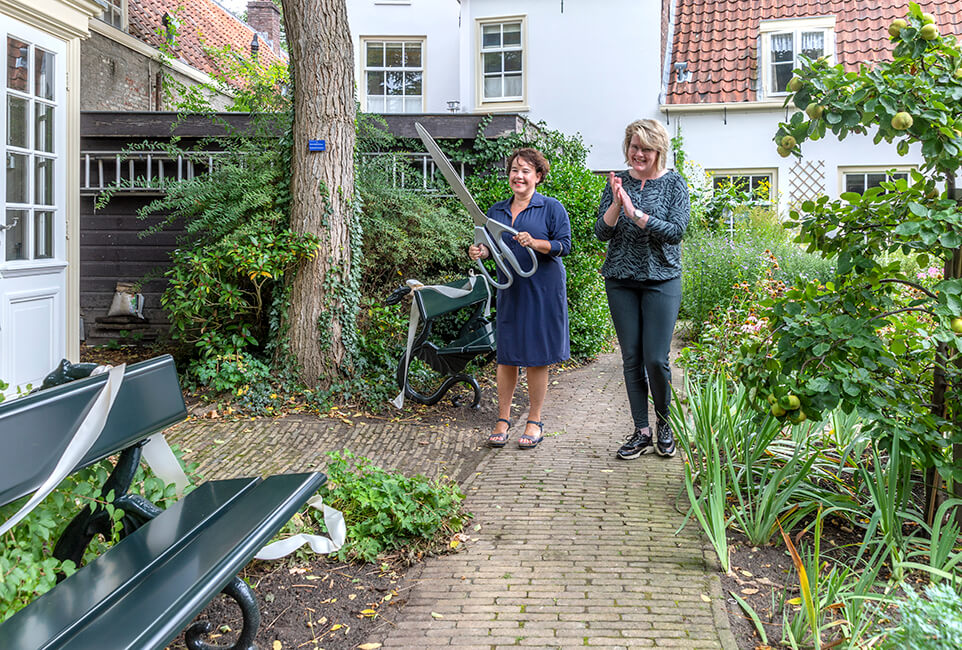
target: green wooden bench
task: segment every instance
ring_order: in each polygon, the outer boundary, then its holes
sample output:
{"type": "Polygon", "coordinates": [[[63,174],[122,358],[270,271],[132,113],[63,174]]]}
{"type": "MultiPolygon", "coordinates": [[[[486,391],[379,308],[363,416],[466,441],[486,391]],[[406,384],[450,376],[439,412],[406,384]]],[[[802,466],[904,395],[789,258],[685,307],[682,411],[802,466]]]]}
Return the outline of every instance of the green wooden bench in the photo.
{"type": "MultiPolygon", "coordinates": [[[[129,366],[103,432],[73,472],[119,453],[117,464],[102,489],[102,496],[115,492],[114,505],[124,511],[121,541],[0,625],[0,648],[140,649],[163,648],[186,628],[186,643],[191,649],[212,648],[202,638],[215,628],[209,621],[187,625],[222,591],[239,604],[245,621],[234,648],[251,648],[261,619],[254,594],[237,573],[327,479],[321,472],[213,481],[202,484],[163,512],[141,496],[128,494],[146,439],[187,416],[172,358],[168,355],[129,366]]],[[[0,405],[0,506],[8,504],[35,491],[52,472],[68,442],[65,438],[82,421],[107,379],[104,374],[40,391],[0,405]]],[[[84,509],[69,523],[53,551],[57,559],[73,559],[78,565],[88,544],[95,535],[109,533],[111,523],[103,510],[84,509]]]]}
{"type": "MultiPolygon", "coordinates": [[[[420,326],[411,347],[410,357],[421,361],[443,376],[439,387],[429,391],[413,386],[409,376],[406,351],[401,353],[396,372],[397,386],[405,392],[405,396],[421,404],[434,405],[457,383],[466,383],[474,390],[472,408],[479,408],[481,391],[476,378],[463,372],[469,363],[476,360],[483,364],[494,358],[496,350],[495,324],[486,313],[491,296],[489,286],[480,278],[467,294],[451,298],[428,286],[413,292],[412,299],[419,316],[420,326]],[[444,317],[448,317],[457,323],[446,338],[436,335],[437,324],[444,317]]],[[[401,286],[386,299],[386,304],[398,304],[404,295],[411,292],[409,287],[401,286]]],[[[461,289],[467,280],[463,279],[438,286],[461,289]]]]}

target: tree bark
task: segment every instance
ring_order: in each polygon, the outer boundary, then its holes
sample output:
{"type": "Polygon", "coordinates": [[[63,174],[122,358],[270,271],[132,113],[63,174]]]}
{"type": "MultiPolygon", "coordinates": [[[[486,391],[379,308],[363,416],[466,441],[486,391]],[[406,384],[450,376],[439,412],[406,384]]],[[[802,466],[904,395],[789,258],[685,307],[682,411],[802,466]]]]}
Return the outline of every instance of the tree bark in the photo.
{"type": "Polygon", "coordinates": [[[294,93],[293,144],[291,178],[291,222],[293,231],[318,235],[323,243],[318,255],[300,266],[293,280],[287,318],[290,350],[299,365],[300,378],[309,386],[328,386],[345,361],[344,324],[353,322],[354,314],[345,314],[341,291],[349,285],[351,258],[350,233],[353,210],[354,184],[355,104],[352,48],[345,0],[282,0],[294,93]],[[326,152],[308,152],[308,142],[312,139],[326,140],[326,152]]]}

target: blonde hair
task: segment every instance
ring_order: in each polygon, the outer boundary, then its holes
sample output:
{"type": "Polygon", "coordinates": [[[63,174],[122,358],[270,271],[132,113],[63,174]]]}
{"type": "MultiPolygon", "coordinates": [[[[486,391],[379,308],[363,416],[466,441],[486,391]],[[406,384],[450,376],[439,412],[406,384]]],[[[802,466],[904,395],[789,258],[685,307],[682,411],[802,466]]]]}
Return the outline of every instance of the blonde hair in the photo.
{"type": "Polygon", "coordinates": [[[659,121],[651,119],[639,119],[631,123],[626,127],[623,145],[623,151],[626,163],[628,159],[628,151],[633,136],[637,135],[643,149],[652,149],[658,153],[658,169],[663,170],[666,166],[670,140],[667,130],[659,121]]]}

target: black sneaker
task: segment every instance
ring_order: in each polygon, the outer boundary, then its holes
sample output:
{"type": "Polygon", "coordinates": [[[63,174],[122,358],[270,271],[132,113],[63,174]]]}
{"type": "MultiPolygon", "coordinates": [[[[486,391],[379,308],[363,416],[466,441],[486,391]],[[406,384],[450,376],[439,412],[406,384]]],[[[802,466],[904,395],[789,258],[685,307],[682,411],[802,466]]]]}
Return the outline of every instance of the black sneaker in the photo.
{"type": "Polygon", "coordinates": [[[676,447],[673,434],[669,422],[657,422],[657,441],[655,449],[659,455],[666,457],[671,457],[675,455],[676,451],[676,447]]]}
{"type": "Polygon", "coordinates": [[[640,455],[653,452],[654,448],[652,441],[651,431],[649,427],[643,428],[636,428],[635,431],[626,438],[626,442],[620,447],[616,454],[618,458],[628,460],[636,458],[640,455]]]}

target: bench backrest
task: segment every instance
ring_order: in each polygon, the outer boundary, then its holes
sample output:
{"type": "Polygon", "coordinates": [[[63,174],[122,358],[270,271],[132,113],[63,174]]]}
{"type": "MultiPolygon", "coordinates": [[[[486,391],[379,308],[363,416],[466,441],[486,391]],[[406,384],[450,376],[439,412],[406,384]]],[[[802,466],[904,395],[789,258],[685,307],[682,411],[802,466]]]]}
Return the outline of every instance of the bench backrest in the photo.
{"type": "MultiPolygon", "coordinates": [[[[452,298],[430,289],[425,289],[413,292],[419,308],[422,319],[427,320],[487,300],[490,295],[487,283],[483,278],[477,277],[472,291],[462,297],[452,298]]],[[[441,285],[459,289],[465,286],[467,278],[441,285]]]]}
{"type": "MultiPolygon", "coordinates": [[[[70,382],[0,404],[0,507],[36,490],[52,472],[69,442],[70,436],[86,416],[107,379],[107,375],[103,374],[70,382]]],[[[187,413],[172,357],[166,355],[127,366],[122,384],[101,435],[74,471],[90,465],[127,447],[185,418],[187,413]]]]}

